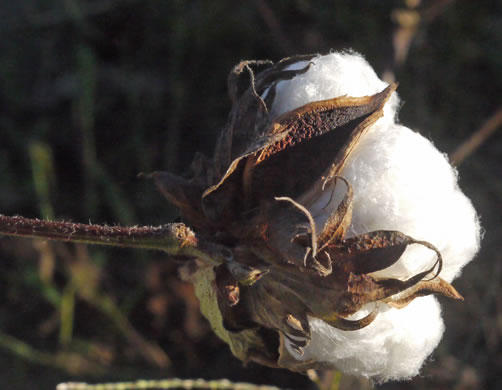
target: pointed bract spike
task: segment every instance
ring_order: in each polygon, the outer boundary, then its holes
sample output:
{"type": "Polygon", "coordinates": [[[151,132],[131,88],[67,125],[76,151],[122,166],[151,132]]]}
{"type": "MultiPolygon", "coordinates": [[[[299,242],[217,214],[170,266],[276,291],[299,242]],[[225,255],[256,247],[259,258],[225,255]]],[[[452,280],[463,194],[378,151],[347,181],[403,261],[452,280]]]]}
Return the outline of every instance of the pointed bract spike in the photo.
{"type": "Polygon", "coordinates": [[[440,256],[430,269],[424,271],[404,281],[396,279],[384,279],[376,280],[376,283],[381,287],[376,293],[376,300],[382,300],[391,296],[402,292],[414,286],[420,282],[429,274],[434,271],[436,267],[441,260],[440,256]]]}
{"type": "Polygon", "coordinates": [[[354,130],[343,144],[343,148],[339,151],[328,176],[327,180],[336,175],[339,175],[342,170],[348,158],[358,143],[360,138],[379,118],[383,116],[383,108],[385,104],[397,88],[398,84],[396,83],[391,84],[379,93],[370,97],[374,99],[372,103],[375,111],[370,115],[354,130]]]}
{"type": "Polygon", "coordinates": [[[284,134],[283,138],[262,150],[257,160],[257,164],[261,163],[272,155],[307,139],[318,136],[343,126],[358,118],[363,119],[364,126],[358,131],[353,132],[351,128],[346,138],[350,142],[341,142],[342,148],[351,151],[363,130],[375,122],[381,115],[383,106],[398,85],[392,84],[383,91],[372,96],[356,97],[349,97],[345,96],[309,103],[284,114],[274,121],[267,133],[272,134],[284,134]]]}
{"type": "Polygon", "coordinates": [[[352,187],[346,179],[340,176],[335,176],[334,178],[336,186],[336,180],[340,179],[346,184],[347,188],[346,194],[335,211],[330,216],[326,222],[322,231],[317,238],[317,243],[320,252],[327,247],[332,242],[337,241],[342,239],[351,222],[352,216],[352,210],[353,192],[352,187]]]}
{"type": "Polygon", "coordinates": [[[443,263],[442,256],[440,252],[435,246],[430,243],[426,241],[415,240],[414,238],[407,236],[407,237],[410,242],[410,244],[418,244],[424,246],[429,249],[435,252],[437,257],[436,266],[437,264],[437,269],[434,275],[429,279],[427,280],[432,280],[439,276],[442,270],[443,263]]]}
{"type": "Polygon", "coordinates": [[[397,299],[389,298],[383,301],[389,305],[400,309],[405,307],[416,298],[433,294],[439,294],[452,299],[464,300],[463,298],[452,285],[441,278],[437,277],[436,279],[429,281],[422,281],[417,284],[406,291],[402,292],[406,295],[397,299]]]}
{"type": "Polygon", "coordinates": [[[307,61],[311,62],[311,60],[320,55],[318,54],[302,54],[304,55],[300,55],[289,57],[284,58],[277,62],[276,66],[281,70],[289,66],[297,63],[301,61],[307,61]]]}
{"type": "MultiPolygon", "coordinates": [[[[280,70],[276,72],[272,72],[271,74],[267,75],[260,81],[260,85],[267,85],[273,82],[283,81],[292,79],[298,75],[306,73],[310,68],[312,66],[312,62],[309,62],[306,66],[300,69],[284,70],[280,70]]],[[[288,65],[284,63],[280,63],[283,65],[288,65]]]]}
{"type": "Polygon", "coordinates": [[[299,319],[290,314],[285,319],[286,324],[290,326],[292,328],[299,331],[304,332],[304,329],[299,319]]]}
{"type": "Polygon", "coordinates": [[[249,286],[255,283],[265,275],[268,273],[268,269],[262,269],[254,267],[247,266],[239,263],[239,262],[232,261],[227,263],[226,264],[227,268],[236,280],[243,285],[249,286]]]}
{"type": "Polygon", "coordinates": [[[333,318],[320,318],[326,322],[330,325],[338,329],[346,331],[352,331],[361,329],[367,326],[372,323],[375,319],[377,315],[377,310],[373,310],[370,314],[358,320],[348,320],[344,318],[337,316],[333,318]]]}

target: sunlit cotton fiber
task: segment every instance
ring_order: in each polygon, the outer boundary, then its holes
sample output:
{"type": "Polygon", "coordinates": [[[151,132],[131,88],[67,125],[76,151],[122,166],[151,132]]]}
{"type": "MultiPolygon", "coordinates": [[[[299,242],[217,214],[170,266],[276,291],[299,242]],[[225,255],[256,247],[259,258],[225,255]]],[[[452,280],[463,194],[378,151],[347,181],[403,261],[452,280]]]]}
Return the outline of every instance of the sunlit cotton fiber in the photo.
{"type": "MultiPolygon", "coordinates": [[[[457,173],[448,162],[447,157],[436,149],[431,142],[412,130],[396,122],[396,111],[399,105],[399,99],[395,93],[384,107],[384,115],[365,134],[349,159],[342,173],[354,189],[353,218],[348,237],[374,230],[398,230],[416,239],[430,242],[440,250],[444,261],[441,277],[449,282],[459,275],[463,266],[473,259],[479,248],[480,240],[479,220],[470,201],[460,190],[457,183],[457,173]]],[[[408,379],[418,374],[422,365],[438,344],[444,331],[440,308],[436,298],[430,296],[416,299],[406,307],[399,310],[380,302],[377,308],[379,314],[374,322],[365,328],[355,331],[344,331],[331,327],[321,320],[311,317],[312,339],[302,356],[289,349],[297,360],[328,362],[347,373],[370,377],[379,382],[408,379]]],[[[315,57],[308,71],[288,81],[278,83],[276,99],[271,112],[274,117],[310,102],[346,95],[356,97],[372,95],[384,89],[388,85],[379,79],[368,63],[358,53],[347,52],[315,57]]],[[[406,279],[431,266],[435,259],[435,253],[419,245],[411,245],[395,265],[374,274],[379,277],[394,277],[406,279]]],[[[328,189],[317,202],[309,207],[320,229],[328,216],[337,206],[346,189],[343,185],[338,185],[334,197],[328,189]]],[[[373,305],[353,315],[359,317],[373,309],[373,305]]],[[[308,64],[301,61],[293,66],[298,69],[308,64]]]]}

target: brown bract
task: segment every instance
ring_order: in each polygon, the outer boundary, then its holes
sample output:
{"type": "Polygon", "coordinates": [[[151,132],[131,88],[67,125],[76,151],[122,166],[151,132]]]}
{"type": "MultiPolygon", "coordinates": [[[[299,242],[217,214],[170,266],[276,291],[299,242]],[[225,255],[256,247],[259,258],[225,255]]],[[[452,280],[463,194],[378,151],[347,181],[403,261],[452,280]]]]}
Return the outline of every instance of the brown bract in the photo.
{"type": "Polygon", "coordinates": [[[418,296],[437,293],[456,299],[462,298],[451,285],[439,277],[442,261],[440,252],[430,243],[417,240],[399,231],[375,231],[349,238],[345,236],[352,219],[353,193],[351,185],[342,175],[345,163],[363,135],[383,114],[383,107],[398,85],[393,84],[373,96],[355,97],[345,96],[309,103],[272,120],[268,114],[275,100],[277,84],[308,71],[313,56],[286,58],[275,65],[267,61],[244,61],[235,67],[229,75],[229,94],[233,104],[228,123],[221,134],[212,162],[198,157],[185,179],[166,172],[156,172],[151,175],[167,198],[180,209],[187,222],[196,228],[198,236],[216,244],[224,261],[216,267],[207,267],[207,272],[215,273],[210,280],[210,288],[214,289],[226,340],[238,358],[298,370],[319,366],[318,362],[298,362],[285,348],[286,341],[300,356],[311,338],[308,316],[317,317],[342,330],[355,331],[370,324],[378,314],[378,305],[390,305],[401,309],[418,296]],[[397,262],[407,247],[412,244],[425,246],[436,254],[436,261],[421,272],[404,280],[374,278],[372,273],[386,268],[397,262]],[[340,184],[345,190],[345,196],[319,232],[309,209],[324,191],[331,191],[340,184]],[[346,319],[367,304],[377,302],[373,312],[358,320],[346,319]],[[295,71],[287,68],[298,61],[306,61],[307,65],[295,71]]]}

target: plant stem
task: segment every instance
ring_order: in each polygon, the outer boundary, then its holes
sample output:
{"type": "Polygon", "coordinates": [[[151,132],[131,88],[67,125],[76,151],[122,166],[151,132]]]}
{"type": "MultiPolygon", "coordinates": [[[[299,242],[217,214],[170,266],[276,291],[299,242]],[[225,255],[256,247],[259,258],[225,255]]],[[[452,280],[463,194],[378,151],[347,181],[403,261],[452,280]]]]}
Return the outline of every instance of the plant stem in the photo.
{"type": "Polygon", "coordinates": [[[477,130],[450,155],[450,161],[456,166],[458,166],[477,149],[498,129],[502,126],[502,107],[501,105],[493,115],[488,118],[478,130],[477,130]]]}
{"type": "Polygon", "coordinates": [[[256,385],[248,383],[235,383],[225,379],[221,380],[211,380],[207,381],[202,379],[184,379],[173,378],[161,380],[141,380],[134,382],[106,383],[93,385],[84,383],[63,383],[57,386],[57,390],[131,390],[178,389],[235,390],[282,390],[274,386],[270,386],[256,385]]]}
{"type": "Polygon", "coordinates": [[[63,221],[59,222],[47,220],[31,219],[19,216],[5,216],[0,214],[0,234],[20,237],[39,238],[77,243],[148,249],[162,250],[172,255],[196,257],[211,264],[219,263],[214,257],[214,253],[208,253],[197,239],[193,231],[182,223],[174,223],[157,226],[137,226],[127,227],[76,223],[63,221]]]}

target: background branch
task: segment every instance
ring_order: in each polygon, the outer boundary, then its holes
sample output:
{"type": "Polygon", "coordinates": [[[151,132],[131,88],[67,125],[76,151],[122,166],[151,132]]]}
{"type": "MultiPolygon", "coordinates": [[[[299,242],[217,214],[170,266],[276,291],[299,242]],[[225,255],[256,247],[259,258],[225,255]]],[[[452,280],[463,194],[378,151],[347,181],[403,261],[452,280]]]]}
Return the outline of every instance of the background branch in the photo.
{"type": "Polygon", "coordinates": [[[488,139],[496,130],[502,126],[502,105],[498,110],[485,121],[481,127],[477,130],[465,141],[450,155],[450,159],[453,164],[457,166],[459,165],[488,139]]]}

